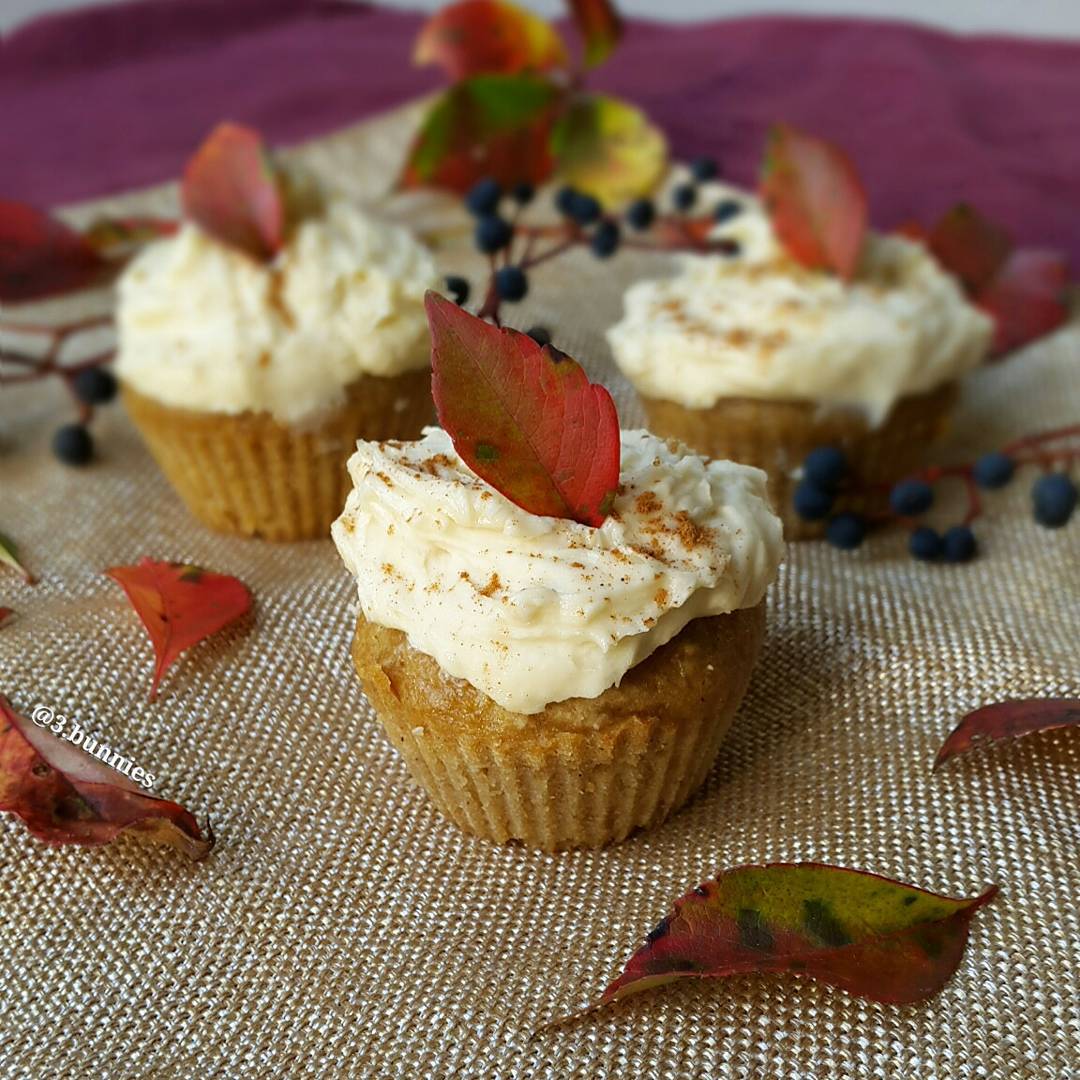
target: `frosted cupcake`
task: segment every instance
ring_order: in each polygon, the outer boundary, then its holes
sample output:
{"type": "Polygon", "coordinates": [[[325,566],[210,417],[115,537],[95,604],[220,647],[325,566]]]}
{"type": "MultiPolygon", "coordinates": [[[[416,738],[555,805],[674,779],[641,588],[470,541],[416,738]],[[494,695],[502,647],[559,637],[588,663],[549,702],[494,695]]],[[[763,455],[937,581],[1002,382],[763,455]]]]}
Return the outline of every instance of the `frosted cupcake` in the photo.
{"type": "Polygon", "coordinates": [[[892,480],[916,467],[927,443],[940,433],[957,394],[957,380],[984,360],[992,333],[992,321],[966,301],[960,285],[921,245],[898,236],[867,234],[855,275],[849,280],[798,264],[781,245],[759,200],[722,184],[709,184],[704,194],[719,218],[710,238],[729,241],[733,254],[686,255],[672,278],[639,282],[626,291],[623,318],[607,334],[617,365],[640,393],[652,431],[682,439],[699,451],[760,466],[769,472],[770,492],[792,538],[807,531],[790,509],[792,478],[809,451],[820,444],[842,446],[867,482],[892,480]]]}
{"type": "Polygon", "coordinates": [[[150,244],[128,267],[119,283],[117,372],[128,412],[164,472],[192,512],[212,529],[279,540],[325,536],[350,486],[344,465],[358,438],[415,437],[434,416],[430,394],[429,341],[423,306],[424,293],[440,280],[430,253],[404,229],[376,220],[345,201],[304,192],[305,204],[272,256],[260,260],[187,220],[175,235],[150,244]]]}
{"type": "Polygon", "coordinates": [[[622,432],[620,485],[611,513],[599,528],[525,512],[469,470],[445,431],[429,427],[420,442],[362,442],[348,464],[354,487],[331,534],[357,585],[360,606],[352,652],[357,672],[389,737],[441,811],[463,829],[498,842],[513,838],[546,850],[604,844],[659,822],[684,803],[705,778],[746,689],[763,637],[765,594],[782,554],[781,525],[768,506],[762,471],[722,461],[710,461],[643,431],[622,432]]]}

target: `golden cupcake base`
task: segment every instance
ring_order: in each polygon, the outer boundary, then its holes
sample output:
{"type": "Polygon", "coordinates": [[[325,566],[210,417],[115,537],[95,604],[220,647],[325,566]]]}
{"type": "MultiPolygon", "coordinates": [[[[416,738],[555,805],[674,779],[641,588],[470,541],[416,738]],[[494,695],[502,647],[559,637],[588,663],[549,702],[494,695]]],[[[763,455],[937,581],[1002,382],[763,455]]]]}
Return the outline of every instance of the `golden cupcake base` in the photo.
{"type": "Polygon", "coordinates": [[[202,522],[216,531],[280,541],[328,537],[331,523],[340,513],[351,485],[345,465],[358,440],[415,439],[435,415],[430,390],[430,372],[427,368],[395,377],[362,376],[347,387],[346,400],[303,427],[283,424],[266,412],[247,412],[235,415],[195,411],[165,405],[125,385],[121,393],[127,411],[164,474],[190,510],[202,522]]]}
{"type": "MultiPolygon", "coordinates": [[[[794,513],[792,498],[797,481],[792,475],[816,446],[831,445],[843,447],[860,479],[867,484],[890,483],[922,466],[928,446],[942,435],[958,395],[958,384],[951,382],[931,391],[901,398],[881,425],[871,429],[860,414],[846,410],[821,411],[815,403],[734,398],[722,400],[710,408],[693,409],[665,400],[642,398],[650,429],[659,436],[677,438],[701,453],[763,468],[769,475],[769,494],[778,515],[783,519],[786,540],[799,540],[822,536],[825,524],[804,521],[794,513]]],[[[855,502],[849,502],[850,509],[861,509],[855,502]]]]}
{"type": "Polygon", "coordinates": [[[546,851],[602,845],[624,839],[634,830],[656,825],[682,806],[706,778],[747,687],[764,635],[765,601],[752,608],[692,621],[677,636],[627,673],[622,682],[594,699],[577,698],[551,704],[538,714],[526,715],[507,710],[465,681],[447,676],[434,659],[410,646],[404,633],[358,619],[352,650],[354,664],[388,737],[441,812],[463,830],[495,842],[514,840],[546,851]]]}

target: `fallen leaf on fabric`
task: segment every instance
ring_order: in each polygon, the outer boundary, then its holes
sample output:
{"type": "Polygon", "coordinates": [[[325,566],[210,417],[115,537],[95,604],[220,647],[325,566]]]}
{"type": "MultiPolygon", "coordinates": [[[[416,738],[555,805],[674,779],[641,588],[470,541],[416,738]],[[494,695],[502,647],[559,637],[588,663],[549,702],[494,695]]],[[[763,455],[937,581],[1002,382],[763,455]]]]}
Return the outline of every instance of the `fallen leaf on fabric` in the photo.
{"type": "Polygon", "coordinates": [[[16,814],[36,838],[52,844],[104,845],[128,829],[155,842],[170,843],[195,860],[205,857],[215,842],[208,824],[205,834],[191,813],[179,805],[146,793],[124,774],[124,766],[130,769],[131,763],[112,752],[100,758],[18,714],[7,699],[0,694],[0,810],[16,814]],[[106,759],[117,763],[118,769],[105,764],[106,759]]]}
{"type": "Polygon", "coordinates": [[[4,626],[5,622],[15,613],[12,609],[4,607],[0,607],[0,626],[4,626]]]}
{"type": "Polygon", "coordinates": [[[557,122],[552,133],[552,149],[557,159],[560,179],[580,190],[593,195],[610,208],[652,191],[661,179],[667,162],[667,145],[663,133],[648,121],[644,113],[623,101],[602,94],[577,99],[557,122]]]}
{"type": "Polygon", "coordinates": [[[201,145],[185,167],[180,190],[183,215],[218,240],[259,260],[269,260],[280,250],[284,242],[285,222],[284,200],[276,169],[267,146],[259,133],[248,127],[227,122],[218,125],[201,145]]]}
{"type": "Polygon", "coordinates": [[[14,303],[30,301],[103,284],[111,278],[115,268],[97,252],[81,233],[42,211],[26,204],[0,198],[0,302],[14,303]]]}
{"type": "Polygon", "coordinates": [[[606,60],[622,37],[623,23],[611,0],[568,0],[568,4],[575,23],[584,40],[584,59],[587,67],[594,67],[606,60]]]}
{"type": "Polygon", "coordinates": [[[568,57],[561,38],[551,25],[531,12],[505,0],[464,0],[442,8],[423,25],[414,47],[413,62],[419,65],[439,64],[451,79],[457,80],[480,74],[514,74],[525,71],[541,71],[567,65],[568,57]]]}
{"type": "Polygon", "coordinates": [[[808,268],[830,270],[849,280],[854,274],[860,258],[868,223],[867,197],[854,165],[843,151],[827,141],[782,123],[770,128],[760,187],[761,195],[777,235],[793,259],[808,268]]]}
{"type": "Polygon", "coordinates": [[[619,423],[614,402],[605,387],[591,383],[577,362],[550,346],[540,347],[531,337],[513,330],[494,327],[429,290],[426,305],[432,340],[432,389],[440,421],[468,467],[507,498],[530,513],[572,519],[594,527],[603,524],[618,486],[621,447],[619,423]]]}
{"type": "Polygon", "coordinates": [[[738,866],[701,885],[675,903],[673,912],[661,921],[588,1013],[632,994],[685,978],[719,978],[751,973],[782,972],[806,976],[874,1001],[901,1004],[924,1000],[940,990],[956,970],[963,953],[972,916],[999,892],[995,885],[973,899],[953,899],[869,873],[814,863],[738,866]]]}
{"type": "Polygon", "coordinates": [[[1009,256],[992,281],[976,298],[977,305],[995,320],[995,334],[992,350],[996,356],[1009,352],[1043,336],[1065,323],[1069,314],[1067,293],[1069,272],[1067,257],[1059,252],[1030,249],[1018,249],[1009,256]]]}
{"type": "Polygon", "coordinates": [[[948,271],[958,277],[970,295],[975,296],[991,282],[1003,266],[1012,249],[1012,242],[1006,231],[967,204],[958,204],[949,210],[930,230],[927,240],[930,250],[948,271]]]}
{"type": "Polygon", "coordinates": [[[27,569],[19,560],[16,547],[12,541],[0,533],[0,566],[5,565],[19,573],[27,584],[34,584],[35,579],[27,569]]]}
{"type": "Polygon", "coordinates": [[[506,187],[523,181],[539,184],[551,174],[554,164],[550,146],[551,131],[563,92],[545,79],[523,73],[517,75],[480,75],[460,82],[445,92],[428,112],[413,143],[399,182],[405,189],[429,184],[463,193],[479,179],[490,175],[506,187]]]}
{"type": "Polygon", "coordinates": [[[155,561],[145,557],[138,565],[109,568],[104,572],[122,587],[149,635],[156,657],[156,664],[149,699],[154,701],[162,675],[182,652],[235,621],[250,610],[251,596],[246,586],[235,577],[211,572],[193,565],[155,561]]]}
{"type": "Polygon", "coordinates": [[[1035,733],[1080,725],[1080,699],[1030,699],[1000,702],[983,707],[964,716],[942,745],[934,762],[935,769],[954,756],[966,752],[981,742],[992,743],[1019,738],[1035,733]]]}

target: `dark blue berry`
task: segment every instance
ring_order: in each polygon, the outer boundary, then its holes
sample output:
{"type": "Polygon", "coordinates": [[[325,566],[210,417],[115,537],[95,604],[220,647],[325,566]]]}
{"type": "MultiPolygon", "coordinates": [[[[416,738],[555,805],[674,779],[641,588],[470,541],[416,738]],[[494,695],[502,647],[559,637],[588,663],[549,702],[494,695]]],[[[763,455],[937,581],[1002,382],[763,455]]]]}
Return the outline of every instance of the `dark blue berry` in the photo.
{"type": "Polygon", "coordinates": [[[695,180],[702,182],[708,181],[714,178],[718,175],[718,166],[716,160],[712,158],[703,156],[695,159],[690,165],[690,171],[695,180]]]}
{"type": "Polygon", "coordinates": [[[595,222],[600,218],[602,210],[601,205],[594,196],[581,192],[577,192],[574,197],[569,216],[580,225],[586,226],[595,222]]]}
{"type": "Polygon", "coordinates": [[[520,205],[526,205],[530,203],[535,196],[535,189],[534,185],[528,182],[520,182],[514,186],[512,193],[512,198],[520,205]]]}
{"type": "Polygon", "coordinates": [[[82,424],[70,424],[61,427],[55,432],[52,442],[53,452],[60,461],[70,465],[83,465],[90,461],[93,451],[93,443],[90,433],[82,424]]]}
{"type": "Polygon", "coordinates": [[[796,512],[803,519],[809,521],[817,521],[826,517],[832,509],[834,498],[832,492],[807,480],[803,480],[796,487],[793,496],[793,505],[796,512]]]}
{"type": "Polygon", "coordinates": [[[108,403],[114,399],[118,390],[118,384],[116,378],[110,371],[97,367],[91,367],[80,372],[72,379],[72,388],[77,398],[84,403],[92,405],[108,403]]]}
{"type": "Polygon", "coordinates": [[[578,194],[578,192],[571,186],[567,185],[560,188],[557,192],[554,199],[555,205],[558,211],[565,216],[572,216],[573,210],[578,194]]]}
{"type": "Polygon", "coordinates": [[[695,203],[697,196],[697,190],[693,183],[684,183],[675,187],[672,192],[672,204],[679,211],[684,212],[689,210],[695,203]]]}
{"type": "Polygon", "coordinates": [[[608,258],[616,252],[620,239],[620,231],[617,223],[606,219],[598,224],[591,238],[590,244],[593,254],[599,258],[608,258]]]}
{"type": "Polygon", "coordinates": [[[469,298],[470,290],[470,285],[467,279],[458,275],[448,275],[445,279],[445,287],[451,298],[456,304],[461,305],[465,304],[469,298]]]}
{"type": "Polygon", "coordinates": [[[1036,521],[1045,526],[1053,528],[1065,525],[1069,520],[1077,504],[1078,498],[1077,487],[1069,477],[1063,473],[1052,473],[1041,476],[1032,487],[1033,508],[1036,521]]]}
{"type": "Polygon", "coordinates": [[[845,452],[838,447],[830,446],[821,446],[814,449],[808,454],[803,464],[803,472],[806,480],[825,490],[834,491],[846,476],[848,466],[845,452]]]}
{"type": "Polygon", "coordinates": [[[921,480],[904,480],[892,487],[889,498],[891,509],[900,516],[916,516],[926,511],[933,503],[933,491],[929,484],[921,480]]]}
{"type": "Polygon", "coordinates": [[[647,229],[652,225],[655,219],[655,207],[652,201],[646,198],[639,198],[629,204],[625,215],[627,223],[633,228],[640,231],[647,229]]]}
{"type": "Polygon", "coordinates": [[[909,551],[912,556],[921,560],[935,560],[942,554],[943,542],[941,536],[932,528],[925,526],[921,526],[912,531],[909,540],[909,551]]]}
{"type": "Polygon", "coordinates": [[[1011,480],[1015,467],[1014,461],[1004,453],[998,452],[991,452],[980,457],[975,463],[973,469],[973,477],[978,486],[987,489],[995,489],[1003,487],[1011,480]]]}
{"type": "Polygon", "coordinates": [[[942,554],[946,562],[960,563],[971,560],[976,553],[977,547],[976,539],[970,527],[963,525],[957,525],[947,530],[942,539],[942,554]]]}
{"type": "Polygon", "coordinates": [[[713,214],[714,221],[719,224],[724,224],[738,216],[742,211],[742,204],[736,200],[730,199],[725,199],[718,203],[714,209],[713,214]]]}
{"type": "Polygon", "coordinates": [[[846,512],[834,516],[827,525],[826,538],[830,544],[842,550],[852,550],[860,546],[865,537],[865,524],[862,518],[853,513],[846,512]]]}
{"type": "Polygon", "coordinates": [[[528,284],[526,276],[519,266],[506,266],[499,269],[495,274],[494,281],[496,292],[500,299],[513,302],[523,299],[527,292],[528,284]]]}
{"type": "Polygon", "coordinates": [[[482,253],[493,254],[507,246],[512,238],[513,232],[511,225],[504,219],[494,214],[479,217],[476,224],[474,236],[476,246],[482,253]]]}
{"type": "Polygon", "coordinates": [[[496,210],[502,194],[502,190],[499,184],[492,178],[488,177],[477,181],[467,193],[465,199],[467,209],[473,214],[479,216],[493,214],[496,210]]]}
{"type": "Polygon", "coordinates": [[[526,331],[527,335],[542,347],[550,344],[552,339],[550,331],[546,327],[540,326],[534,326],[526,331]]]}

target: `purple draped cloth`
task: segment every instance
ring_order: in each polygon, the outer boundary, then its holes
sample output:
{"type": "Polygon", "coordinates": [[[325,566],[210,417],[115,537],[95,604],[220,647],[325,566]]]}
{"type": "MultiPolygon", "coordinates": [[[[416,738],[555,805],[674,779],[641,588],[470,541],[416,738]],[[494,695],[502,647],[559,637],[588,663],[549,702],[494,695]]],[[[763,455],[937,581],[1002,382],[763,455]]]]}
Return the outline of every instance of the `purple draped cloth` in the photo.
{"type": "MultiPolygon", "coordinates": [[[[677,155],[714,154],[729,176],[744,184],[754,177],[768,122],[782,118],[836,140],[852,153],[868,185],[874,222],[884,228],[910,218],[929,219],[962,198],[1004,222],[1022,242],[1066,248],[1080,262],[1080,44],[995,37],[961,37],[892,22],[784,18],[745,19],[676,26],[632,20],[620,49],[590,80],[592,86],[632,99],[666,130],[677,155]]],[[[175,177],[192,149],[217,120],[228,118],[255,125],[274,143],[286,144],[331,131],[439,86],[440,74],[410,65],[411,43],[424,17],[329,0],[144,0],[40,19],[13,33],[0,48],[0,195],[48,206],[175,177]]]]}

